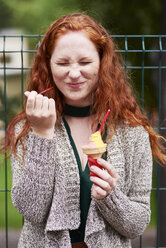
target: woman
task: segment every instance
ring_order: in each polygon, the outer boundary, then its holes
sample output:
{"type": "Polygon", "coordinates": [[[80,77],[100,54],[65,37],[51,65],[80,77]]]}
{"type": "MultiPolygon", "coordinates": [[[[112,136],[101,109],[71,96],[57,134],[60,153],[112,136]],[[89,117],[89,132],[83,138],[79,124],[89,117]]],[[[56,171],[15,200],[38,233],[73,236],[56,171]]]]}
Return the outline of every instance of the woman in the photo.
{"type": "Polygon", "coordinates": [[[154,158],[162,162],[166,162],[159,136],[154,132],[147,119],[141,112],[131,92],[130,87],[127,83],[125,74],[115,50],[115,44],[105,29],[88,16],[79,13],[61,17],[51,25],[44,37],[36,55],[29,82],[28,89],[25,93],[26,99],[25,109],[12,120],[8,128],[7,137],[7,145],[12,150],[11,162],[13,175],[12,198],[14,205],[24,218],[24,224],[18,246],[22,248],[39,247],[61,247],[87,247],[92,248],[131,247],[130,239],[134,238],[143,233],[150,220],[150,199],[152,168],[152,160],[151,147],[154,158]],[[106,139],[108,149],[105,159],[101,158],[97,161],[104,169],[102,170],[93,165],[90,169],[98,176],[88,178],[90,170],[87,164],[87,157],[82,151],[81,147],[88,143],[90,135],[96,131],[109,107],[111,111],[107,123],[101,132],[106,139]],[[55,88],[42,95],[38,93],[52,86],[55,88]]]}

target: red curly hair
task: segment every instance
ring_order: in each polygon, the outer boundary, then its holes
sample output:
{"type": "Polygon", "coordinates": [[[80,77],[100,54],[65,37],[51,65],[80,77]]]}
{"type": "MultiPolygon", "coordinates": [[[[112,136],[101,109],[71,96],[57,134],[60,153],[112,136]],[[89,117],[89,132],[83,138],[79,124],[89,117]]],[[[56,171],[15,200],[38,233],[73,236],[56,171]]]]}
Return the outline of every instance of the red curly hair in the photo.
{"type": "MultiPolygon", "coordinates": [[[[123,68],[120,56],[115,53],[116,46],[113,40],[104,28],[94,20],[85,14],[76,13],[69,15],[63,16],[59,19],[51,24],[45,35],[37,52],[35,58],[31,73],[27,90],[40,92],[54,85],[55,89],[46,93],[47,97],[56,99],[57,120],[56,125],[59,125],[61,119],[63,114],[64,104],[62,93],[57,89],[52,76],[50,65],[50,59],[58,38],[70,31],[83,31],[87,36],[95,45],[100,56],[100,65],[98,86],[93,97],[93,103],[91,111],[95,118],[93,124],[97,126],[98,123],[101,122],[109,107],[111,110],[108,120],[108,126],[113,127],[114,131],[115,131],[119,122],[123,123],[130,126],[143,126],[149,133],[153,156],[159,162],[165,165],[166,159],[164,152],[164,147],[161,142],[163,138],[156,133],[155,133],[146,117],[141,111],[133,95],[130,84],[128,84],[126,75],[123,68]]],[[[16,154],[16,147],[19,140],[21,141],[23,137],[27,134],[30,128],[30,124],[27,118],[25,111],[26,99],[25,101],[24,110],[13,118],[10,123],[7,130],[6,147],[12,150],[10,151],[16,154]],[[19,136],[15,140],[14,128],[17,122],[24,119],[25,121],[23,129],[19,136]]]]}

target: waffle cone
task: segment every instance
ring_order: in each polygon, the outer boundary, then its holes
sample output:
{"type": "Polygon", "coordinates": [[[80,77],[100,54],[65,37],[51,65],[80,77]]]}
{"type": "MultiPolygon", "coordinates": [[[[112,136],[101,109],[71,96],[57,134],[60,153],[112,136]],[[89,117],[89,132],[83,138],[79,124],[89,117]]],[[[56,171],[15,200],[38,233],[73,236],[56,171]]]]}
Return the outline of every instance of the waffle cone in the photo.
{"type": "Polygon", "coordinates": [[[90,154],[87,156],[93,157],[91,158],[97,159],[103,156],[101,155],[104,153],[100,153],[96,154],[90,154]]]}
{"type": "Polygon", "coordinates": [[[106,151],[106,146],[108,145],[104,144],[104,146],[97,148],[88,148],[90,149],[86,148],[82,148],[84,153],[89,156],[95,159],[100,158],[105,151],[106,151]]]}

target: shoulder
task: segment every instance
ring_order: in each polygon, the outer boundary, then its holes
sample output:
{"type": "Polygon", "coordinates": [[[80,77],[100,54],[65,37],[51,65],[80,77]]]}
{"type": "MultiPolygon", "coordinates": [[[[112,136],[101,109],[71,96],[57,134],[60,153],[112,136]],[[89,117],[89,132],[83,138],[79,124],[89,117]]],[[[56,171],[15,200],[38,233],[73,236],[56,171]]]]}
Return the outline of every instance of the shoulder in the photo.
{"type": "Polygon", "coordinates": [[[117,134],[121,139],[132,142],[132,143],[141,142],[144,140],[150,139],[149,138],[149,134],[145,129],[143,126],[137,126],[135,127],[122,125],[118,127],[116,133],[117,131],[117,134]]]}
{"type": "Polygon", "coordinates": [[[147,147],[149,151],[151,149],[149,137],[149,133],[147,132],[143,126],[138,126],[134,127],[128,126],[119,126],[116,131],[116,135],[118,139],[119,145],[121,146],[122,150],[125,155],[125,157],[131,156],[131,157],[136,155],[137,154],[141,156],[147,149],[146,149],[147,147]]]}
{"type": "Polygon", "coordinates": [[[133,170],[137,173],[138,173],[137,169],[140,169],[143,165],[144,169],[145,167],[150,171],[151,171],[152,165],[152,153],[148,130],[147,132],[143,126],[132,127],[130,126],[120,126],[122,127],[118,127],[116,131],[115,136],[118,141],[118,145],[120,149],[121,155],[121,156],[124,160],[124,164],[128,165],[127,166],[126,170],[133,170]]]}

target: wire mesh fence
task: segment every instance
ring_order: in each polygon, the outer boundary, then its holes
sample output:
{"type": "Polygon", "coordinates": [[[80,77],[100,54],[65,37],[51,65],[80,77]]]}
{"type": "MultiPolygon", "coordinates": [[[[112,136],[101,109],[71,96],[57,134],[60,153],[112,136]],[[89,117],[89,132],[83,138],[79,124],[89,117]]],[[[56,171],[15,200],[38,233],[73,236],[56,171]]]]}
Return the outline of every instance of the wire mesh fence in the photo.
{"type": "MultiPolygon", "coordinates": [[[[166,61],[165,57],[166,49],[166,35],[112,35],[119,48],[116,52],[122,55],[124,63],[124,67],[128,74],[129,80],[133,85],[134,91],[138,102],[147,115],[153,128],[163,135],[165,135],[166,129],[164,122],[164,116],[166,113],[166,107],[164,103],[166,96],[166,90],[164,84],[166,77],[166,61]]],[[[23,93],[26,88],[29,73],[34,55],[40,45],[42,35],[0,35],[0,139],[3,139],[9,120],[23,107],[24,97],[23,93]]],[[[138,239],[133,242],[133,247],[157,247],[166,247],[166,243],[161,243],[163,230],[166,231],[162,221],[163,208],[165,195],[160,195],[161,191],[165,193],[166,187],[161,181],[161,173],[164,174],[160,166],[154,163],[153,170],[153,184],[151,196],[151,203],[152,215],[150,224],[147,231],[138,239]],[[147,232],[150,240],[146,240],[147,232]]],[[[0,232],[3,231],[4,237],[4,247],[9,247],[10,231],[12,229],[20,230],[22,223],[22,219],[12,205],[10,197],[11,185],[11,176],[10,161],[8,160],[0,170],[0,232]]],[[[1,155],[1,160],[5,157],[1,155]]]]}

